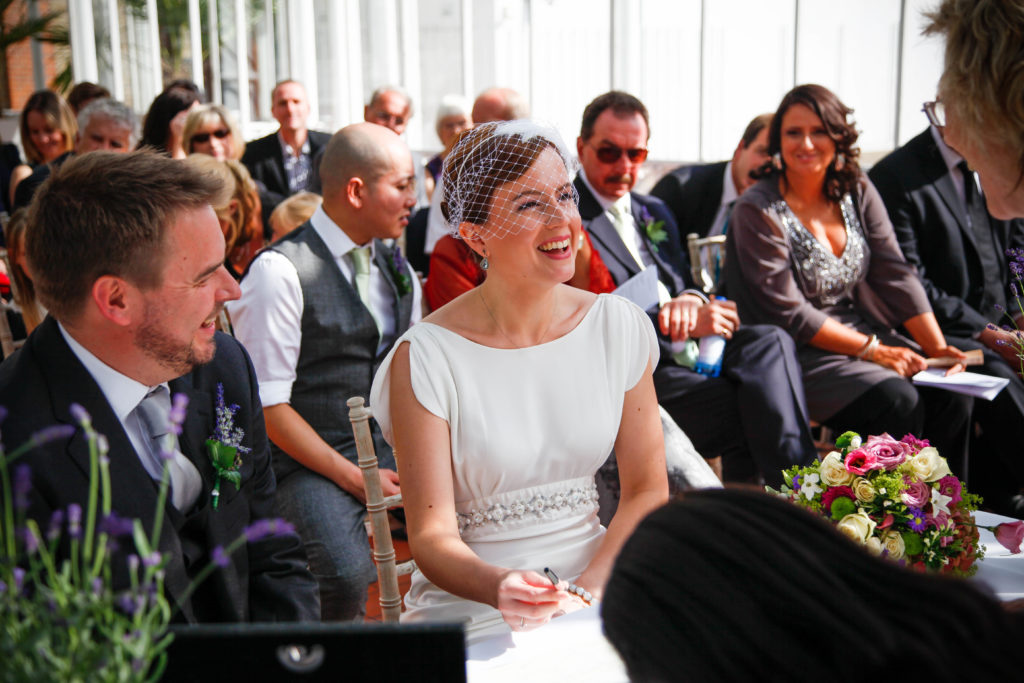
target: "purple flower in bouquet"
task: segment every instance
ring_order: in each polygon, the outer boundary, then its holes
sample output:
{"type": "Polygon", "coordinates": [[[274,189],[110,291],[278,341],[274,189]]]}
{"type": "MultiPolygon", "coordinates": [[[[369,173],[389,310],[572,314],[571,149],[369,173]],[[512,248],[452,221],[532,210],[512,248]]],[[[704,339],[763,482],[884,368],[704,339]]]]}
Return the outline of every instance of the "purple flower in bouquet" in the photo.
{"type": "Polygon", "coordinates": [[[907,486],[905,490],[901,493],[901,499],[909,508],[923,508],[931,499],[931,487],[927,484],[921,481],[912,480],[908,477],[904,477],[904,482],[907,486]]]}
{"type": "Polygon", "coordinates": [[[921,508],[915,507],[910,507],[908,510],[909,519],[908,520],[908,526],[914,531],[920,532],[926,528],[927,522],[927,517],[921,508]]]}
{"type": "Polygon", "coordinates": [[[68,526],[68,530],[69,536],[73,539],[79,539],[81,536],[81,528],[82,510],[81,506],[75,503],[71,503],[67,508],[68,526]]]}
{"type": "Polygon", "coordinates": [[[113,537],[120,537],[132,534],[134,523],[132,519],[120,517],[115,512],[111,512],[109,515],[105,515],[100,521],[98,527],[99,531],[113,537]]]}
{"type": "Polygon", "coordinates": [[[226,553],[223,546],[218,545],[214,549],[211,555],[211,562],[217,566],[223,568],[230,566],[230,557],[228,553],[226,553]]]}
{"type": "Polygon", "coordinates": [[[907,444],[915,454],[922,449],[931,445],[927,439],[919,439],[911,434],[906,434],[901,440],[901,442],[907,444]]]}
{"type": "Polygon", "coordinates": [[[29,506],[29,494],[31,490],[31,470],[28,465],[22,464],[14,467],[13,478],[13,493],[14,509],[21,511],[25,511],[29,506]]]}
{"type": "Polygon", "coordinates": [[[864,475],[870,471],[883,468],[874,454],[869,452],[862,447],[850,452],[847,456],[844,462],[847,470],[855,474],[864,475]]]}
{"type": "Polygon", "coordinates": [[[1017,554],[1021,553],[1021,546],[1024,541],[1024,522],[1016,521],[1015,522],[999,524],[994,530],[996,540],[1013,554],[1017,554]]]}
{"type": "Polygon", "coordinates": [[[877,462],[884,470],[893,470],[905,461],[907,457],[914,454],[913,446],[893,438],[886,432],[879,436],[869,436],[866,442],[860,448],[873,456],[877,462]]]}
{"type": "Polygon", "coordinates": [[[64,511],[61,509],[55,509],[51,515],[49,522],[47,533],[47,540],[51,542],[55,541],[59,536],[64,518],[64,511]]]}
{"type": "Polygon", "coordinates": [[[280,518],[259,519],[244,529],[243,532],[248,543],[256,542],[270,536],[291,534],[295,531],[293,525],[280,518]]]}
{"type": "Polygon", "coordinates": [[[958,478],[952,475],[948,475],[938,480],[938,488],[939,492],[946,496],[950,497],[950,503],[955,504],[961,502],[962,498],[962,485],[958,478]]]}

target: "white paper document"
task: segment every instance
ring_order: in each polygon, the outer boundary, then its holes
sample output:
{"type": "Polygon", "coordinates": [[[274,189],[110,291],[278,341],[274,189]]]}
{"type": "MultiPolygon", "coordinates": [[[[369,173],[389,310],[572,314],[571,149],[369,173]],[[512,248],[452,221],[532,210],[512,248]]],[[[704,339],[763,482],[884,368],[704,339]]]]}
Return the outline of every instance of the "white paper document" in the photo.
{"type": "Polygon", "coordinates": [[[945,370],[936,368],[925,370],[913,376],[912,380],[915,385],[923,386],[936,387],[959,393],[965,394],[990,401],[1004,389],[1009,383],[1008,379],[968,372],[963,372],[948,376],[944,376],[945,370]]]}
{"type": "Polygon", "coordinates": [[[658,278],[657,267],[648,267],[619,286],[613,293],[628,299],[645,311],[659,303],[658,292],[658,278]]]}

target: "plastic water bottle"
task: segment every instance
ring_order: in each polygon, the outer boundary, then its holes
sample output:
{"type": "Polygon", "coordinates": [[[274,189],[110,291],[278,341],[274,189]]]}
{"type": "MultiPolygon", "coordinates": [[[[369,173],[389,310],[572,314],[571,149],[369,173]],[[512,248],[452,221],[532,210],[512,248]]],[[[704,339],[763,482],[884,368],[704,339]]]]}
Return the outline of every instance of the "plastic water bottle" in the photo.
{"type": "MultiPolygon", "coordinates": [[[[726,341],[722,335],[705,335],[699,339],[697,363],[694,368],[697,372],[713,377],[718,377],[721,372],[722,363],[726,341]]],[[[715,299],[725,301],[722,296],[715,299]]]]}

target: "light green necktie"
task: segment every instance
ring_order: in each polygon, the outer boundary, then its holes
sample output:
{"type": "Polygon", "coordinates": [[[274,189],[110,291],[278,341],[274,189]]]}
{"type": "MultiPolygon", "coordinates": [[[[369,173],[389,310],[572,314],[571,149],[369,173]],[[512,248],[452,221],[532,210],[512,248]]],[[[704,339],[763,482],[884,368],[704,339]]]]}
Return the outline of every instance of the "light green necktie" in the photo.
{"type": "Polygon", "coordinates": [[[352,248],[349,253],[353,265],[354,275],[354,285],[361,300],[373,318],[379,331],[381,327],[370,301],[370,246],[352,248]]]}

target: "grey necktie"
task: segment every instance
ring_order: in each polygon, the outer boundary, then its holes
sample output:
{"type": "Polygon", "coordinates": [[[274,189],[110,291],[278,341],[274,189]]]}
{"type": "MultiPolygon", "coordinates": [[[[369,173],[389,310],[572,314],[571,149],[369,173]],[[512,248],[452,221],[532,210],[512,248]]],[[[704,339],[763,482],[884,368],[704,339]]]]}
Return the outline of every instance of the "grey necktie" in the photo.
{"type": "Polygon", "coordinates": [[[150,390],[134,410],[144,428],[144,435],[148,437],[145,452],[139,455],[142,464],[153,479],[159,481],[162,475],[163,461],[160,451],[165,450],[174,454],[168,462],[171,489],[170,498],[175,507],[183,512],[191,508],[200,493],[202,481],[197,469],[180,451],[177,438],[169,429],[168,415],[170,407],[169,389],[161,385],[150,390]]]}

